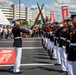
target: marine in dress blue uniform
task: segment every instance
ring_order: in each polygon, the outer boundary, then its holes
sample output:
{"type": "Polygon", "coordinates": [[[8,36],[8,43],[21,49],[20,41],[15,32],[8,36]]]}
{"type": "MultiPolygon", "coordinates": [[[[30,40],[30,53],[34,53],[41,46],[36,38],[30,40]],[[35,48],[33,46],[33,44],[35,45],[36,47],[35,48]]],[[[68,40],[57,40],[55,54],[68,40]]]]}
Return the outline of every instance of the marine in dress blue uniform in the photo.
{"type": "Polygon", "coordinates": [[[68,38],[69,37],[68,39],[70,40],[70,45],[68,51],[68,75],[76,75],[76,12],[72,12],[71,18],[72,20],[73,25],[74,25],[73,29],[70,30],[68,34],[68,38]]]}
{"type": "Polygon", "coordinates": [[[12,31],[14,38],[13,46],[16,54],[16,58],[14,63],[13,72],[15,74],[20,74],[24,72],[20,71],[20,65],[21,61],[22,49],[22,40],[20,36],[20,32],[27,33],[29,33],[29,31],[21,29],[20,28],[20,24],[19,19],[13,19],[12,23],[13,22],[14,23],[14,27],[13,27],[12,31]]]}

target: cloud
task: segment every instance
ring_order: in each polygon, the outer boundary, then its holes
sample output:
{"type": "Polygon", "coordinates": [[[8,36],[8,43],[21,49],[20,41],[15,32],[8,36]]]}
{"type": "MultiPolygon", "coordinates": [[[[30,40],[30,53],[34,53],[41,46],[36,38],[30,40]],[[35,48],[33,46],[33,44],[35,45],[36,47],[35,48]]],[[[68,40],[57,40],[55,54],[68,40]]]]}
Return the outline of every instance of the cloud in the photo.
{"type": "Polygon", "coordinates": [[[48,12],[48,10],[51,11],[60,11],[60,6],[56,3],[52,3],[54,4],[45,5],[45,8],[48,12]]]}
{"type": "Polygon", "coordinates": [[[11,0],[0,0],[0,6],[7,7],[11,6],[13,3],[11,0]]]}
{"type": "Polygon", "coordinates": [[[70,3],[72,1],[70,0],[57,0],[58,3],[70,3]]]}
{"type": "Polygon", "coordinates": [[[68,6],[69,11],[68,9],[69,13],[69,17],[71,14],[70,13],[71,11],[75,11],[76,13],[76,0],[52,0],[54,1],[49,0],[52,1],[50,3],[45,5],[45,7],[46,11],[50,11],[48,12],[53,11],[54,11],[55,19],[57,22],[58,20],[58,16],[56,15],[59,15],[59,21],[63,20],[62,19],[62,15],[61,8],[63,6],[68,6]]]}
{"type": "Polygon", "coordinates": [[[58,0],[57,2],[60,6],[64,6],[67,5],[69,9],[75,9],[76,7],[76,0],[63,0],[61,3],[61,0],[58,0]]]}
{"type": "Polygon", "coordinates": [[[0,2],[4,2],[6,0],[0,0],[0,2]]]}
{"type": "Polygon", "coordinates": [[[56,10],[60,9],[61,11],[61,7],[64,6],[68,6],[69,10],[71,9],[75,9],[76,7],[76,0],[58,0],[54,1],[52,3],[48,4],[45,5],[45,8],[52,10],[56,10]]]}
{"type": "MultiPolygon", "coordinates": [[[[21,8],[21,9],[25,9],[25,5],[24,4],[20,4],[21,8]]],[[[16,7],[19,8],[19,4],[17,4],[16,7]]]]}
{"type": "MultiPolygon", "coordinates": [[[[50,3],[45,5],[46,12],[47,11],[54,11],[55,15],[56,18],[58,14],[61,16],[61,7],[64,6],[68,6],[69,12],[72,11],[76,11],[75,8],[76,10],[76,0],[52,0],[54,1],[50,0],[50,3]]],[[[70,13],[69,14],[70,16],[70,13]]],[[[60,18],[61,20],[61,17],[60,18]]]]}
{"type": "MultiPolygon", "coordinates": [[[[0,0],[0,6],[5,7],[9,7],[13,4],[12,0],[0,0]]],[[[24,4],[20,4],[21,5],[21,9],[24,9],[25,7],[25,5],[24,4]]],[[[17,3],[16,7],[19,8],[19,3],[18,5],[17,3]]]]}
{"type": "Polygon", "coordinates": [[[30,9],[31,8],[37,8],[39,6],[35,5],[31,5],[30,9]]]}

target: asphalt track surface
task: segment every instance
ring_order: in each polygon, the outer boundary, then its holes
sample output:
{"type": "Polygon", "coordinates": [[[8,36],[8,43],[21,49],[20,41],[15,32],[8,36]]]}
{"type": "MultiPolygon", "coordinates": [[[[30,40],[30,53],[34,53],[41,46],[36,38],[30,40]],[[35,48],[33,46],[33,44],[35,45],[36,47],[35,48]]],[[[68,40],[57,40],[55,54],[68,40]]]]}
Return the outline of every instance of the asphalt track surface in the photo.
{"type": "MultiPolygon", "coordinates": [[[[61,73],[60,70],[60,66],[54,65],[56,62],[56,60],[51,60],[46,50],[43,49],[41,43],[41,38],[26,38],[21,40],[23,40],[23,47],[22,58],[21,65],[21,69],[23,72],[24,73],[20,75],[65,75],[65,73],[61,73]]],[[[7,64],[9,65],[0,65],[0,75],[6,75],[4,74],[9,75],[15,75],[11,72],[13,71],[8,69],[14,64],[10,65],[12,64],[7,64]]],[[[14,48],[12,47],[13,43],[13,39],[9,39],[7,40],[1,40],[0,43],[0,49],[5,48],[14,48]]],[[[17,75],[19,75],[18,73],[17,75]]]]}

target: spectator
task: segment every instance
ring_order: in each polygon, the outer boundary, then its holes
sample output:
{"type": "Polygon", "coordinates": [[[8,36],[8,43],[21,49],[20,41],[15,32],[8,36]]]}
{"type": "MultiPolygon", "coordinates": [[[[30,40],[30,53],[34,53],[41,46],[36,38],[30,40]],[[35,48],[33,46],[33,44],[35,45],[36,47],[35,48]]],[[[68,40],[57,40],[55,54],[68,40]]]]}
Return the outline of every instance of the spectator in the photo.
{"type": "Polygon", "coordinates": [[[3,30],[2,25],[0,25],[0,40],[2,37],[2,32],[3,30]]]}
{"type": "Polygon", "coordinates": [[[8,38],[7,33],[8,35],[7,28],[4,28],[3,31],[3,39],[7,39],[8,38]]]}

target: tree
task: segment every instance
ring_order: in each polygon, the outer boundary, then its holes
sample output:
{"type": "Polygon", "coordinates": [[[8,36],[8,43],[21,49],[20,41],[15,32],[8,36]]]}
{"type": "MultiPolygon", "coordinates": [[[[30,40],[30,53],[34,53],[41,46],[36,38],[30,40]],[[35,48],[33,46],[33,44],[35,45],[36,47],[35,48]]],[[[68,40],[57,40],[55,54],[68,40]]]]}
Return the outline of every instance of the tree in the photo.
{"type": "Polygon", "coordinates": [[[26,20],[24,20],[21,25],[23,26],[27,25],[25,26],[28,26],[28,21],[26,20]]]}
{"type": "Polygon", "coordinates": [[[37,24],[40,24],[40,20],[39,21],[38,19],[37,24]]]}
{"type": "Polygon", "coordinates": [[[47,15],[46,18],[46,22],[50,21],[49,20],[47,15]]]}

